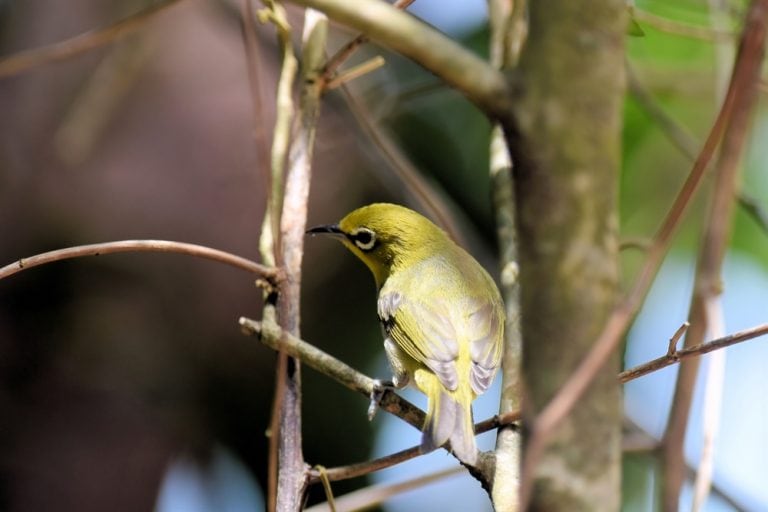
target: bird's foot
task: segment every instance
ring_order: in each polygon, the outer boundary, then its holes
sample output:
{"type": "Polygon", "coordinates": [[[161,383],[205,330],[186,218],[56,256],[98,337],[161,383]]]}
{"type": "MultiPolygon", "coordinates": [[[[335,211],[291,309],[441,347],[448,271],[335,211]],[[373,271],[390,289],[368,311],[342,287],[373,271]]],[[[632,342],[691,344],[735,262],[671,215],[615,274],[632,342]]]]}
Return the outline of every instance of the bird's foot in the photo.
{"type": "Polygon", "coordinates": [[[373,420],[378,409],[384,394],[388,389],[394,389],[395,385],[392,381],[388,381],[377,379],[373,379],[373,388],[370,395],[370,402],[367,413],[369,421],[373,420]]]}

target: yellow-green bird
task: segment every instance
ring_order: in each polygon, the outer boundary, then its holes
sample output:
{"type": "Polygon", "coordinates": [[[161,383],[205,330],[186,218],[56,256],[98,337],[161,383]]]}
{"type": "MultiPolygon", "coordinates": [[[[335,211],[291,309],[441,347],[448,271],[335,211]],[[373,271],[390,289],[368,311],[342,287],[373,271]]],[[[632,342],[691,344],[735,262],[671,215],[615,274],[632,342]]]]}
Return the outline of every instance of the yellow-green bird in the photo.
{"type": "Polygon", "coordinates": [[[452,450],[461,461],[475,465],[477,454],[471,407],[472,401],[489,387],[500,365],[505,314],[501,296],[493,280],[474,258],[453,242],[445,232],[416,212],[394,204],[376,203],[354,210],[337,224],[313,227],[307,233],[329,233],[339,238],[373,273],[378,291],[378,316],[387,335],[384,345],[393,373],[392,385],[401,389],[412,379],[420,391],[428,397],[428,407],[422,440],[422,451],[430,451],[450,441],[452,450]]]}

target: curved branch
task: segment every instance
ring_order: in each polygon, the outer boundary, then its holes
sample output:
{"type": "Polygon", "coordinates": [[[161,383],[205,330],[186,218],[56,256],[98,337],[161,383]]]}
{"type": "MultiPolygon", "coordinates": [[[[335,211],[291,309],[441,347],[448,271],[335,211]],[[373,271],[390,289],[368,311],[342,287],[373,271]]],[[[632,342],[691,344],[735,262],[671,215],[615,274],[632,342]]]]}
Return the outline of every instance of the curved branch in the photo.
{"type": "Polygon", "coordinates": [[[124,240],[71,247],[47,252],[24,258],[0,268],[0,280],[27,269],[53,262],[81,257],[132,252],[153,252],[182,254],[216,261],[256,274],[265,279],[274,282],[281,278],[282,274],[280,269],[263,265],[233,254],[201,245],[180,242],[161,240],[124,240]]]}
{"type": "Polygon", "coordinates": [[[102,29],[91,30],[68,39],[45,46],[20,52],[0,59],[0,78],[14,75],[28,70],[35,67],[67,59],[88,51],[110,43],[141,28],[147,21],[157,14],[178,2],[180,0],[164,0],[135,14],[102,29]]]}
{"type": "Polygon", "coordinates": [[[407,13],[379,0],[357,0],[353,2],[346,0],[289,0],[293,3],[322,11],[332,19],[362,32],[372,40],[408,57],[432,72],[463,93],[467,98],[493,118],[506,119],[510,116],[511,99],[510,88],[504,75],[484,60],[454,41],[407,13]]]}

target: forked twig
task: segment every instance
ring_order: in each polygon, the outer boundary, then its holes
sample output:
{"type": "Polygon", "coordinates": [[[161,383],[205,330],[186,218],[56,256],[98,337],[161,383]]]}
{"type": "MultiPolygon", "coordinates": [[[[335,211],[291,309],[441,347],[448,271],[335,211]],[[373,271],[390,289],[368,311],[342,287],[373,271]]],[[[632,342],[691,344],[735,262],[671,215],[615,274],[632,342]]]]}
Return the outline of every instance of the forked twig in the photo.
{"type": "Polygon", "coordinates": [[[619,373],[618,378],[621,383],[625,383],[680,362],[685,359],[698,356],[768,334],[768,324],[761,325],[727,335],[721,338],[691,347],[675,350],[660,357],[619,373]]]}

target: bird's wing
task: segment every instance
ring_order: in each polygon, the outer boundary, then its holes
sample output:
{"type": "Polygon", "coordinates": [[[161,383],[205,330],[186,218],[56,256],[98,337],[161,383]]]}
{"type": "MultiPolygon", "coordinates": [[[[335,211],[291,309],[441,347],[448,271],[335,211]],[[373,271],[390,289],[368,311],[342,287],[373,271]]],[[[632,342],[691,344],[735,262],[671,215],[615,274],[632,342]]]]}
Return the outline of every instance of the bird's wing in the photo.
{"type": "Polygon", "coordinates": [[[450,391],[457,390],[458,378],[456,363],[459,353],[458,334],[451,320],[450,312],[440,299],[427,303],[411,299],[399,292],[393,291],[380,294],[378,302],[378,315],[387,333],[402,350],[416,361],[422,363],[435,373],[444,387],[450,391]]]}
{"type": "Polygon", "coordinates": [[[470,381],[474,394],[479,395],[486,391],[492,382],[501,362],[503,333],[503,307],[492,301],[477,299],[464,300],[461,308],[449,308],[444,301],[437,299],[427,303],[411,299],[396,291],[381,294],[378,303],[378,315],[387,333],[404,352],[433,371],[447,389],[453,391],[457,388],[458,380],[456,361],[459,354],[459,339],[469,340],[471,362],[470,381]]]}
{"type": "Polygon", "coordinates": [[[501,363],[503,339],[503,327],[504,323],[503,306],[494,302],[484,301],[479,301],[476,308],[469,314],[467,333],[470,340],[470,352],[472,363],[470,376],[472,388],[476,395],[482,394],[490,385],[501,363]]]}

